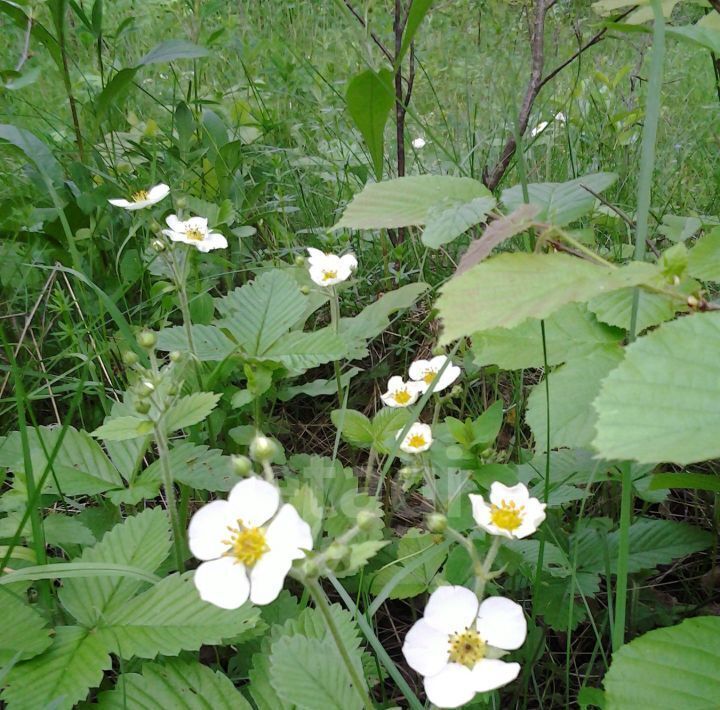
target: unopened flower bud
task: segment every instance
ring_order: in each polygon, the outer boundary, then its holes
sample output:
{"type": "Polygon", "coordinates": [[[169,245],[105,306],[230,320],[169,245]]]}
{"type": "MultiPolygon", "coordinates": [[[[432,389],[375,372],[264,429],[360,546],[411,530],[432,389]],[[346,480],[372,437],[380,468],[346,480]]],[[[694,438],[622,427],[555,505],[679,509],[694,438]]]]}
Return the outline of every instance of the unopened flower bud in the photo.
{"type": "Polygon", "coordinates": [[[175,203],[177,209],[182,210],[186,208],[187,206],[187,199],[184,197],[180,197],[176,198],[175,203]]]}
{"type": "Polygon", "coordinates": [[[163,252],[166,248],[166,243],[159,239],[156,239],[151,242],[151,246],[154,251],[158,253],[163,252]]]}
{"type": "Polygon", "coordinates": [[[125,351],[122,356],[123,361],[125,365],[129,366],[133,366],[139,362],[139,358],[137,354],[133,351],[125,351]]]}
{"type": "Polygon", "coordinates": [[[306,262],[305,257],[301,255],[297,255],[294,260],[295,265],[299,267],[300,267],[304,266],[306,262]]]}
{"type": "Polygon", "coordinates": [[[182,357],[182,353],[178,351],[172,351],[169,353],[169,357],[170,361],[175,363],[179,361],[182,357]]]}
{"type": "Polygon", "coordinates": [[[258,435],[251,441],[249,452],[252,459],[259,462],[271,461],[277,452],[277,445],[269,438],[262,435],[258,435]]]}
{"type": "Polygon", "coordinates": [[[142,399],[135,402],[134,407],[137,412],[141,414],[146,414],[150,411],[151,405],[146,399],[142,399]]]}
{"type": "Polygon", "coordinates": [[[302,569],[305,576],[311,578],[316,578],[320,572],[320,568],[317,562],[314,558],[307,558],[302,565],[302,569]]]}
{"type": "Polygon", "coordinates": [[[687,303],[689,307],[694,309],[698,307],[700,303],[698,299],[694,296],[690,295],[687,299],[687,303]]]}
{"type": "Polygon", "coordinates": [[[178,386],[175,384],[171,384],[168,388],[166,393],[172,397],[176,396],[178,393],[178,386]]]}
{"type": "Polygon", "coordinates": [[[334,542],[327,549],[325,556],[328,561],[333,562],[338,562],[343,560],[347,555],[349,551],[348,546],[340,543],[334,542]]]}
{"type": "Polygon", "coordinates": [[[137,336],[137,341],[139,345],[145,349],[150,349],[154,348],[157,342],[157,337],[155,333],[149,330],[142,330],[137,336]]]}
{"type": "Polygon", "coordinates": [[[151,231],[158,234],[162,231],[163,227],[162,226],[158,221],[153,219],[150,223],[150,227],[151,231]]]}
{"type": "Polygon", "coordinates": [[[300,287],[300,292],[304,295],[308,295],[311,291],[311,289],[306,285],[304,285],[300,287]]]}
{"type": "Polygon", "coordinates": [[[143,380],[136,385],[135,390],[138,396],[142,398],[148,397],[155,391],[155,387],[153,383],[148,380],[143,380]]]}
{"type": "Polygon", "coordinates": [[[241,455],[235,455],[231,458],[233,470],[238,476],[244,477],[250,475],[252,472],[252,462],[247,456],[241,455]]]}
{"type": "Polygon", "coordinates": [[[377,520],[376,514],[369,510],[365,509],[358,512],[356,518],[356,523],[359,529],[366,532],[372,530],[377,520]]]}
{"type": "Polygon", "coordinates": [[[434,512],[427,515],[426,521],[426,525],[429,531],[433,533],[443,533],[447,528],[448,522],[446,516],[438,512],[434,512]]]}

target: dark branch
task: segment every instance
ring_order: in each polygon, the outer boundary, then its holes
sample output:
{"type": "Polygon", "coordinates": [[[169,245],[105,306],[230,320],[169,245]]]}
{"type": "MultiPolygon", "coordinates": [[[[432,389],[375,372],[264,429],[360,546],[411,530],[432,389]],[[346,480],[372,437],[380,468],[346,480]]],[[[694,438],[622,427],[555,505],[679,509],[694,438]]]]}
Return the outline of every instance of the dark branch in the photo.
{"type": "MultiPolygon", "coordinates": [[[[393,63],[393,55],[384,45],[374,31],[370,31],[370,37],[391,63],[393,63]]],[[[358,21],[363,27],[367,29],[367,25],[363,17],[353,6],[349,0],[344,0],[345,5],[349,11],[358,21]]]]}

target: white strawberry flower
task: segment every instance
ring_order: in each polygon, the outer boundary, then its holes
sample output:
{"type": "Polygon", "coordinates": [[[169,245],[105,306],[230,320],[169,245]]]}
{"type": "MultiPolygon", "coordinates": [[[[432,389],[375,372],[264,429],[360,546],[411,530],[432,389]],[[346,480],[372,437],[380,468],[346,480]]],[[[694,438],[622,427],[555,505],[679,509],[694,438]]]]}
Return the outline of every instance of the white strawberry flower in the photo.
{"type": "Polygon", "coordinates": [[[214,501],[202,507],[191,519],[188,532],[190,549],[194,556],[203,561],[194,574],[194,583],[202,599],[221,608],[236,609],[250,599],[254,604],[265,605],[277,598],[294,560],[305,558],[305,552],[314,546],[310,527],[291,504],[280,505],[280,495],[276,486],[256,477],[243,480],[234,486],[227,499],[214,501]]]}
{"type": "MultiPolygon", "coordinates": [[[[403,452],[412,454],[421,453],[428,450],[431,446],[433,441],[431,426],[423,423],[415,422],[410,428],[400,444],[400,448],[403,452]]],[[[402,430],[398,432],[396,439],[400,437],[402,433],[402,430]]]]}
{"type": "Polygon", "coordinates": [[[170,190],[168,185],[161,183],[147,190],[139,190],[131,195],[131,200],[121,199],[109,199],[108,202],[113,205],[131,211],[142,209],[153,205],[159,202],[169,194],[170,190]]]}
{"type": "Polygon", "coordinates": [[[473,592],[461,586],[444,586],[437,589],[430,597],[423,617],[414,624],[406,636],[402,650],[409,665],[424,677],[424,686],[428,700],[439,708],[457,708],[467,703],[479,692],[487,692],[512,682],[519,674],[520,664],[500,661],[503,652],[520,648],[527,636],[527,625],[521,605],[502,597],[489,597],[481,603],[473,592]]]}
{"type": "Polygon", "coordinates": [[[438,355],[429,360],[417,360],[412,363],[409,368],[409,375],[412,380],[422,383],[424,387],[423,391],[427,390],[431,384],[435,381],[433,392],[438,392],[448,387],[454,383],[462,372],[460,367],[455,365],[444,355],[438,355]],[[447,361],[448,365],[438,379],[438,374],[447,361]]]}
{"type": "Polygon", "coordinates": [[[398,376],[394,376],[389,379],[387,392],[380,396],[385,405],[392,407],[408,407],[415,403],[424,390],[424,388],[420,383],[412,381],[404,381],[402,377],[398,376]]]}
{"type": "Polygon", "coordinates": [[[180,242],[195,246],[201,253],[216,249],[227,248],[228,242],[223,235],[208,228],[208,220],[200,217],[193,217],[182,222],[174,213],[165,219],[169,229],[163,229],[163,234],[175,242],[180,242]]]}
{"type": "Polygon", "coordinates": [[[332,286],[342,282],[348,279],[357,267],[358,263],[356,257],[351,253],[340,256],[323,252],[310,246],[307,250],[309,254],[308,262],[309,266],[309,274],[314,283],[321,286],[332,286]]]}
{"type": "Polygon", "coordinates": [[[535,532],[546,516],[545,510],[546,504],[542,503],[536,498],[530,497],[528,489],[524,484],[520,483],[512,487],[508,487],[497,481],[491,484],[489,502],[485,501],[482,495],[470,494],[469,496],[472,506],[473,516],[478,526],[490,534],[503,536],[512,539],[520,539],[528,536],[535,532]]]}

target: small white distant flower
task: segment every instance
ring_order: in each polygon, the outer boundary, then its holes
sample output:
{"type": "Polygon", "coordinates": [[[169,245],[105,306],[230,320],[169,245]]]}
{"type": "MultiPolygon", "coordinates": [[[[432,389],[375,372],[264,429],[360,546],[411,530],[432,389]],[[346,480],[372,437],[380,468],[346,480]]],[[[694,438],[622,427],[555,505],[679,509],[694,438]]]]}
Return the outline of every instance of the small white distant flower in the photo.
{"type": "Polygon", "coordinates": [[[418,149],[422,149],[426,144],[426,143],[425,139],[421,137],[418,137],[412,140],[412,144],[413,148],[418,149]]]}
{"type": "Polygon", "coordinates": [[[565,123],[567,119],[566,118],[565,114],[561,112],[560,112],[555,115],[555,121],[559,122],[560,123],[565,123]]]}
{"type": "MultiPolygon", "coordinates": [[[[448,360],[445,355],[440,355],[428,360],[416,360],[410,366],[409,371],[409,375],[412,380],[423,384],[425,391],[437,377],[438,373],[448,360]]],[[[461,368],[450,362],[436,383],[433,392],[438,392],[446,388],[454,383],[461,373],[461,368]]]]}
{"type": "Polygon", "coordinates": [[[121,199],[109,199],[108,202],[113,205],[131,211],[142,209],[155,204],[159,202],[169,194],[170,190],[169,186],[161,183],[147,190],[139,190],[131,195],[131,200],[121,199]]]}
{"type": "Polygon", "coordinates": [[[437,589],[430,597],[423,617],[415,623],[406,636],[402,651],[409,665],[424,677],[424,686],[429,701],[440,708],[456,708],[467,703],[479,692],[487,692],[512,682],[519,674],[520,664],[501,661],[499,657],[506,651],[518,649],[524,643],[527,633],[527,625],[521,605],[502,597],[490,597],[479,603],[475,594],[462,586],[444,586],[437,589]]]}
{"type": "Polygon", "coordinates": [[[323,252],[317,249],[309,247],[307,250],[310,255],[308,259],[310,277],[317,284],[321,286],[332,286],[347,280],[357,267],[358,263],[356,257],[351,253],[340,256],[323,252]]]}
{"type": "Polygon", "coordinates": [[[386,406],[395,407],[408,407],[415,403],[424,390],[424,386],[420,383],[412,381],[404,381],[402,377],[398,376],[392,376],[388,382],[388,391],[380,396],[386,406]]]}
{"type": "MultiPolygon", "coordinates": [[[[412,425],[400,444],[400,449],[406,453],[414,454],[426,451],[431,447],[433,440],[431,426],[427,424],[417,422],[412,425]]],[[[396,439],[399,438],[403,430],[398,432],[396,439]]]]}
{"type": "Polygon", "coordinates": [[[544,131],[547,127],[549,125],[547,121],[542,121],[533,128],[530,132],[531,139],[537,136],[544,131]]]}
{"type": "Polygon", "coordinates": [[[207,252],[214,249],[227,248],[228,244],[226,239],[223,235],[208,228],[208,220],[200,217],[193,217],[183,222],[175,214],[166,217],[166,222],[169,228],[162,232],[173,241],[185,243],[194,246],[201,252],[207,252]]]}
{"type": "Polygon", "coordinates": [[[512,487],[508,487],[497,481],[491,484],[489,503],[486,503],[482,495],[470,494],[474,520],[479,526],[488,533],[513,539],[521,539],[535,532],[539,526],[545,519],[545,504],[540,502],[537,498],[530,497],[528,489],[524,484],[520,483],[512,487]]]}
{"type": "Polygon", "coordinates": [[[203,561],[195,572],[194,582],[203,600],[225,609],[237,609],[249,599],[255,604],[262,605],[270,603],[277,597],[294,560],[304,558],[306,550],[313,548],[311,529],[291,504],[284,504],[278,509],[281,495],[275,486],[254,476],[234,485],[227,500],[212,501],[196,512],[190,522],[188,533],[190,549],[194,556],[203,561]]]}

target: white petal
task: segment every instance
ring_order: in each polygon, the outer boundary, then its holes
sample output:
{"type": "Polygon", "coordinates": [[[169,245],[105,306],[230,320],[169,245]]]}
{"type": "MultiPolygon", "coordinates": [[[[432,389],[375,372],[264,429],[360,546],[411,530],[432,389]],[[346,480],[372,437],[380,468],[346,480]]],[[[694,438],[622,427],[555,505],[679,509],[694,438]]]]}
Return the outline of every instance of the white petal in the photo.
{"type": "Polygon", "coordinates": [[[191,229],[195,229],[201,231],[199,232],[205,233],[209,230],[207,228],[208,222],[207,218],[197,217],[190,217],[185,223],[187,230],[191,229]]]}
{"type": "Polygon", "coordinates": [[[237,609],[248,600],[250,586],[244,565],[227,556],[216,560],[202,563],[194,573],[194,582],[201,598],[205,601],[225,609],[237,609]]]}
{"type": "Polygon", "coordinates": [[[448,655],[449,643],[448,634],[433,627],[424,619],[419,619],[411,628],[405,638],[402,651],[410,667],[424,676],[434,675],[440,672],[448,662],[448,655]]]}
{"type": "Polygon", "coordinates": [[[169,186],[165,184],[161,183],[149,189],[148,196],[148,201],[153,204],[157,203],[163,199],[169,194],[170,190],[169,186]]]}
{"type": "Polygon", "coordinates": [[[343,267],[347,269],[351,272],[357,268],[358,264],[356,257],[353,253],[349,253],[340,257],[340,261],[343,267]]]}
{"type": "Polygon", "coordinates": [[[317,285],[324,286],[332,286],[345,280],[340,274],[337,268],[333,266],[329,266],[325,263],[314,263],[310,266],[309,273],[310,277],[317,285]],[[325,271],[337,271],[337,275],[333,278],[325,278],[326,275],[325,271]]]}
{"type": "Polygon", "coordinates": [[[307,251],[309,255],[308,262],[311,266],[315,263],[320,263],[325,257],[325,253],[318,249],[310,247],[308,247],[307,251]]]}
{"type": "Polygon", "coordinates": [[[200,242],[194,242],[198,250],[205,253],[215,249],[222,249],[227,248],[228,244],[226,239],[221,233],[211,232],[200,242]]]}
{"type": "Polygon", "coordinates": [[[513,681],[518,676],[521,666],[517,663],[508,663],[498,659],[483,659],[473,667],[472,674],[476,692],[486,692],[503,686],[513,681]]]}
{"type": "Polygon", "coordinates": [[[133,203],[132,203],[125,199],[109,199],[108,202],[113,205],[119,207],[125,208],[129,208],[133,203]]]}
{"type": "Polygon", "coordinates": [[[439,355],[433,357],[430,361],[429,365],[432,370],[439,371],[448,359],[446,355],[439,355]]]}
{"type": "Polygon", "coordinates": [[[185,225],[174,213],[166,217],[166,223],[171,230],[175,232],[185,232],[185,225]]]}
{"type": "Polygon", "coordinates": [[[478,611],[478,600],[475,594],[467,588],[460,586],[442,586],[432,593],[425,609],[424,616],[425,621],[433,627],[449,635],[465,629],[471,627],[476,619],[478,611]]]}
{"type": "Polygon", "coordinates": [[[445,389],[454,383],[461,374],[461,368],[451,363],[449,363],[445,370],[440,376],[438,382],[435,383],[434,391],[439,391],[445,389]]]}
{"type": "Polygon", "coordinates": [[[491,503],[499,507],[502,505],[503,500],[509,503],[514,502],[518,507],[526,504],[529,498],[529,493],[527,488],[523,483],[519,483],[514,486],[509,487],[497,481],[491,484],[490,499],[491,503]]]}
{"type": "Polygon", "coordinates": [[[483,640],[490,645],[505,650],[514,650],[518,648],[524,643],[527,633],[527,625],[522,606],[509,599],[497,596],[485,599],[479,607],[476,627],[483,640]]]}
{"type": "Polygon", "coordinates": [[[489,525],[491,520],[490,516],[491,510],[489,505],[485,501],[483,496],[478,494],[469,494],[469,498],[471,503],[473,518],[478,525],[484,528],[489,525]]]}
{"type": "Polygon", "coordinates": [[[396,375],[391,377],[388,381],[388,390],[392,391],[403,388],[405,386],[405,382],[401,376],[396,375]]]}
{"type": "Polygon", "coordinates": [[[300,559],[305,556],[303,550],[313,550],[312,532],[310,526],[300,516],[292,504],[284,504],[269,525],[266,532],[266,542],[271,552],[283,551],[288,553],[291,559],[300,559]]]}
{"type": "Polygon", "coordinates": [[[230,545],[222,541],[229,541],[231,534],[227,526],[236,526],[236,520],[231,507],[226,500],[217,500],[209,503],[198,510],[191,519],[188,530],[189,546],[193,555],[200,560],[212,560],[220,557],[229,549],[230,545]]]}
{"type": "Polygon", "coordinates": [[[430,361],[426,360],[415,360],[410,366],[408,372],[409,376],[412,380],[421,381],[423,380],[425,373],[431,366],[430,361]]]}
{"type": "Polygon", "coordinates": [[[424,678],[424,683],[427,699],[439,708],[457,708],[469,702],[476,693],[474,680],[472,671],[463,665],[451,663],[436,675],[424,678]]]}
{"type": "Polygon", "coordinates": [[[278,508],[280,496],[277,487],[257,477],[253,477],[244,480],[235,485],[228,496],[228,501],[237,520],[241,520],[244,527],[258,527],[270,519],[278,508]]]}
{"type": "Polygon", "coordinates": [[[541,503],[535,498],[530,498],[525,505],[525,509],[523,519],[521,524],[517,529],[513,531],[514,537],[521,539],[526,537],[536,532],[540,524],[544,521],[546,516],[545,511],[545,504],[541,503]]]}
{"type": "Polygon", "coordinates": [[[254,604],[265,605],[275,600],[282,589],[285,578],[292,565],[292,559],[283,551],[275,553],[271,551],[262,556],[250,571],[250,599],[254,604]]]}

